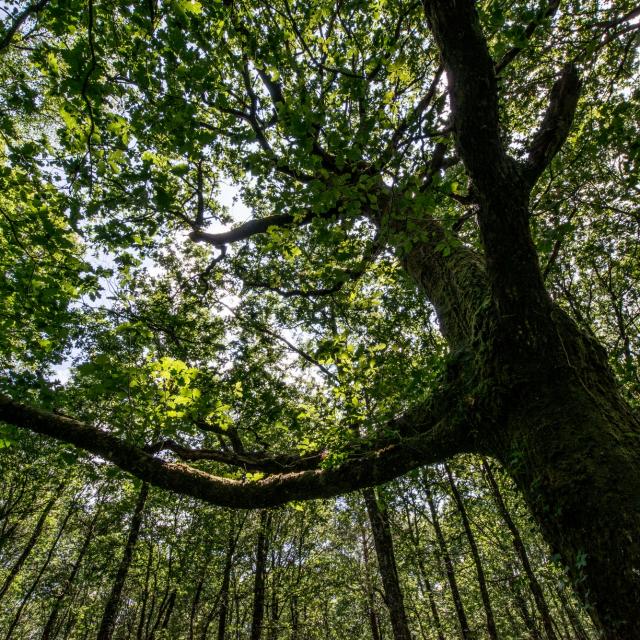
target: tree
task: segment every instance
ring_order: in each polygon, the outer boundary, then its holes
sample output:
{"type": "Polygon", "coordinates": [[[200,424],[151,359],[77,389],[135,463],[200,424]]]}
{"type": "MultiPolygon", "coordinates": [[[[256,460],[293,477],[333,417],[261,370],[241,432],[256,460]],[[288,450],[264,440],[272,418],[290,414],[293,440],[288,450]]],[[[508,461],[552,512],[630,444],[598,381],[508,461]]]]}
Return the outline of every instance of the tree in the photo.
{"type": "Polygon", "coordinates": [[[631,244],[633,197],[637,192],[638,116],[633,62],[638,10],[624,2],[612,9],[590,3],[562,6],[553,0],[534,10],[525,3],[426,0],[422,3],[272,3],[258,6],[178,0],[137,5],[42,2],[13,9],[2,37],[3,73],[12,79],[3,90],[3,282],[3,367],[6,373],[0,407],[8,441],[27,429],[100,456],[148,483],[225,507],[264,508],[290,501],[326,497],[386,482],[415,468],[471,451],[498,459],[520,489],[551,547],[559,554],[604,638],[629,638],[640,634],[640,531],[639,420],[632,403],[637,392],[632,324],[636,297],[624,283],[637,271],[633,261],[623,263],[619,250],[631,244]],[[220,233],[209,225],[230,220],[215,199],[216,184],[231,177],[255,217],[220,233]],[[584,291],[607,258],[613,267],[595,294],[616,301],[616,319],[597,337],[584,291]],[[98,297],[104,268],[86,263],[88,249],[112,251],[117,300],[85,310],[75,302],[82,296],[98,297]],[[82,351],[73,381],[63,389],[48,382],[46,372],[75,344],[82,351]],[[611,325],[620,338],[612,367],[602,346],[611,325]],[[566,275],[576,264],[584,277],[578,284],[566,275]],[[144,258],[157,262],[160,274],[148,271],[144,258]],[[616,236],[607,219],[615,213],[616,236]]]}

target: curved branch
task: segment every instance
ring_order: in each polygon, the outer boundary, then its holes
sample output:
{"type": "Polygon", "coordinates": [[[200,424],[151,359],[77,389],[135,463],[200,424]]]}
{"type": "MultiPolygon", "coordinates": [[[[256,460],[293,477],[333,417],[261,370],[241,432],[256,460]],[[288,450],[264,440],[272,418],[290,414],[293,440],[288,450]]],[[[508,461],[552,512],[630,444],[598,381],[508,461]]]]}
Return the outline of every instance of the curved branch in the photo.
{"type": "Polygon", "coordinates": [[[581,83],[575,64],[570,63],[565,65],[558,79],[554,84],[551,90],[549,104],[540,127],[534,136],[529,147],[529,153],[524,166],[526,176],[530,184],[534,184],[564,143],[572,125],[580,93],[581,83]]]}
{"type": "Polygon", "coordinates": [[[292,214],[277,214],[263,218],[250,220],[229,231],[216,234],[213,234],[198,230],[195,230],[189,234],[191,240],[197,242],[202,242],[216,246],[221,246],[235,242],[248,239],[255,235],[263,234],[267,232],[270,227],[277,227],[302,226],[308,224],[317,215],[310,211],[301,218],[297,218],[292,214]]]}
{"type": "Polygon", "coordinates": [[[256,235],[264,234],[272,227],[284,228],[302,227],[312,222],[316,218],[324,219],[337,218],[340,214],[340,208],[336,206],[322,212],[316,212],[310,209],[306,210],[302,215],[289,213],[277,214],[263,218],[249,220],[235,228],[225,232],[214,234],[196,229],[189,234],[189,238],[193,241],[206,243],[218,247],[228,244],[248,239],[256,235]]]}
{"type": "Polygon", "coordinates": [[[198,449],[187,447],[171,439],[166,439],[145,447],[144,451],[151,454],[156,454],[166,450],[174,453],[183,461],[195,461],[206,460],[218,462],[249,471],[276,474],[286,472],[318,469],[323,461],[327,458],[328,452],[324,450],[303,455],[291,454],[276,454],[272,455],[258,452],[235,453],[206,448],[198,449]]]}
{"type": "MultiPolygon", "coordinates": [[[[465,422],[447,418],[452,414],[451,400],[455,398],[460,405],[460,389],[451,390],[435,404],[439,410],[435,413],[428,407],[422,407],[392,423],[390,427],[400,434],[410,428],[418,434],[387,445],[382,448],[363,452],[357,457],[332,468],[296,471],[271,475],[261,480],[248,482],[216,476],[183,464],[168,462],[158,458],[108,432],[71,418],[28,406],[16,401],[5,395],[0,395],[0,420],[18,427],[71,444],[108,461],[142,480],[164,489],[197,498],[216,505],[234,508],[262,508],[276,506],[290,501],[332,497],[347,492],[384,483],[420,466],[446,459],[456,454],[472,450],[465,422]]],[[[454,409],[453,415],[461,412],[454,409]]]]}

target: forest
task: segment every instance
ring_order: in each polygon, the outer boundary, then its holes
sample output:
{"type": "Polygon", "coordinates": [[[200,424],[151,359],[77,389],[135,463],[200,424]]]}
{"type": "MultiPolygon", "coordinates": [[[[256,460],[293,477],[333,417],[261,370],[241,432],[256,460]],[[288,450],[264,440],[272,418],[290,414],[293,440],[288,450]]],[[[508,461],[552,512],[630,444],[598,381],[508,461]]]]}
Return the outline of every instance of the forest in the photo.
{"type": "Polygon", "coordinates": [[[627,0],[177,0],[2,0],[0,9],[0,640],[361,640],[640,640],[640,206],[640,8],[627,0]]]}

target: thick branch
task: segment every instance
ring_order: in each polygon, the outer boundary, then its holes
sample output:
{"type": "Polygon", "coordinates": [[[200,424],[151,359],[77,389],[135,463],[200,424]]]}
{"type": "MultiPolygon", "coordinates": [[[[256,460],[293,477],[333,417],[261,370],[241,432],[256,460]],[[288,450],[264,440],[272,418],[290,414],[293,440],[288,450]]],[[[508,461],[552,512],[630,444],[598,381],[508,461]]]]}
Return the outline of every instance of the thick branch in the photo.
{"type": "Polygon", "coordinates": [[[302,226],[308,224],[317,215],[310,211],[301,218],[297,218],[292,214],[278,214],[264,218],[250,220],[229,231],[216,234],[213,234],[202,231],[196,230],[190,233],[189,238],[196,242],[202,242],[216,246],[221,246],[235,242],[248,239],[253,236],[266,233],[270,227],[281,227],[302,226]]]}
{"type": "Polygon", "coordinates": [[[263,218],[250,220],[229,231],[216,234],[213,234],[198,230],[192,231],[189,236],[192,241],[210,244],[217,247],[248,239],[254,236],[266,233],[270,227],[287,228],[300,227],[311,223],[314,218],[329,219],[340,216],[340,207],[333,207],[325,211],[317,212],[309,209],[297,215],[291,213],[277,214],[263,218]]]}
{"type": "Polygon", "coordinates": [[[248,482],[219,477],[185,465],[163,461],[107,432],[74,419],[27,406],[0,394],[0,420],[21,428],[71,444],[111,462],[126,472],[163,489],[194,497],[216,505],[237,508],[263,508],[283,504],[289,501],[331,497],[350,491],[383,483],[425,464],[443,460],[458,453],[472,450],[465,434],[465,423],[448,421],[447,416],[451,410],[451,399],[463,395],[458,392],[446,395],[446,401],[436,403],[440,411],[434,412],[425,407],[397,421],[397,430],[403,433],[411,425],[418,434],[382,448],[362,453],[359,457],[333,468],[279,473],[258,481],[248,482]]]}
{"type": "Polygon", "coordinates": [[[560,76],[552,88],[548,107],[540,127],[534,136],[529,147],[529,152],[524,169],[530,184],[534,183],[563,145],[571,127],[580,93],[581,84],[576,67],[572,64],[567,64],[563,69],[560,76]]]}
{"type": "Polygon", "coordinates": [[[485,254],[485,262],[493,300],[501,316],[511,318],[516,326],[535,309],[548,308],[548,296],[541,277],[537,254],[530,234],[528,203],[531,183],[526,181],[517,162],[508,155],[503,145],[499,121],[498,94],[494,65],[488,50],[473,0],[424,0],[425,12],[444,62],[448,77],[455,137],[458,152],[472,181],[472,187],[478,198],[478,221],[485,254]]]}

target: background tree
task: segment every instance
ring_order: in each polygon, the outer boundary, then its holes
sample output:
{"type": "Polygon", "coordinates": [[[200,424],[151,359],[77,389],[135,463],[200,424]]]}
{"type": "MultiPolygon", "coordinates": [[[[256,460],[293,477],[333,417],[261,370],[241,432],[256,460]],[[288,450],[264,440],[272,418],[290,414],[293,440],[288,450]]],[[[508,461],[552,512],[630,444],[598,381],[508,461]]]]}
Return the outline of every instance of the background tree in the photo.
{"type": "MultiPolygon", "coordinates": [[[[3,196],[3,392],[0,407],[4,442],[26,443],[25,428],[86,450],[157,486],[223,506],[267,509],[292,499],[327,497],[390,480],[416,468],[471,451],[497,459],[515,482],[604,636],[627,638],[638,633],[639,500],[637,391],[635,275],[638,111],[634,62],[638,12],[631,4],[602,7],[595,3],[502,6],[500,2],[342,3],[208,4],[178,0],[140,5],[50,1],[36,4],[8,3],[2,42],[3,196]],[[253,218],[225,231],[232,219],[219,201],[221,184],[232,181],[253,218]],[[77,361],[68,384],[54,384],[50,368],[72,353],[77,361]]],[[[152,634],[168,629],[179,608],[174,573],[187,556],[176,540],[155,613],[143,626],[152,634]]],[[[78,451],[50,446],[50,455],[85,464],[78,451]]],[[[235,575],[236,610],[243,581],[235,575]]]]}

